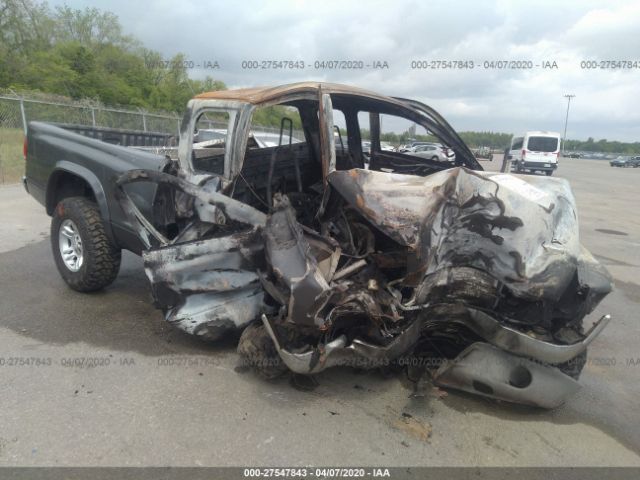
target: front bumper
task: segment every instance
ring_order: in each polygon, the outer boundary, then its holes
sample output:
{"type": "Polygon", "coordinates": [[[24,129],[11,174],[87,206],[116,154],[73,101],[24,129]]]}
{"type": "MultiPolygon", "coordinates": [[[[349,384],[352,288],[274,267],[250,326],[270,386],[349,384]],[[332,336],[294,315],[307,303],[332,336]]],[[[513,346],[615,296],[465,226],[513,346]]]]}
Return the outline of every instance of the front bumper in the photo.
{"type": "Polygon", "coordinates": [[[576,380],[561,372],[555,365],[575,360],[602,331],[610,321],[610,315],[603,316],[594,324],[581,341],[567,345],[558,345],[534,338],[503,325],[485,313],[475,310],[470,310],[471,315],[467,326],[486,341],[473,343],[452,360],[448,361],[438,369],[434,376],[434,382],[439,385],[514,403],[525,404],[545,408],[555,408],[561,405],[581,387],[576,380]]]}
{"type": "MultiPolygon", "coordinates": [[[[581,387],[578,382],[558,369],[556,365],[575,360],[602,331],[611,319],[609,315],[602,316],[586,334],[583,339],[573,344],[559,345],[532,337],[502,324],[486,313],[470,308],[468,320],[464,324],[483,339],[470,345],[455,358],[447,361],[437,370],[433,377],[436,384],[505,401],[547,408],[555,408],[561,405],[581,387]]],[[[349,345],[344,334],[326,345],[321,350],[289,351],[281,344],[266,315],[262,315],[262,321],[280,357],[289,369],[299,374],[313,374],[334,366],[347,365],[364,367],[386,365],[410,351],[420,332],[420,322],[416,321],[386,347],[376,346],[355,338],[349,345]]]]}
{"type": "Polygon", "coordinates": [[[560,406],[581,387],[577,381],[551,366],[539,363],[517,356],[485,343],[477,342],[469,346],[454,359],[440,367],[434,377],[435,383],[444,387],[448,387],[501,400],[551,409],[560,406]]]}
{"type": "Polygon", "coordinates": [[[513,354],[549,364],[558,364],[566,362],[576,357],[586,350],[588,346],[602,331],[607,325],[611,319],[610,315],[605,315],[593,324],[582,340],[572,344],[562,345],[551,343],[531,336],[502,324],[497,320],[483,311],[471,308],[467,308],[470,315],[465,325],[489,343],[513,354]]]}

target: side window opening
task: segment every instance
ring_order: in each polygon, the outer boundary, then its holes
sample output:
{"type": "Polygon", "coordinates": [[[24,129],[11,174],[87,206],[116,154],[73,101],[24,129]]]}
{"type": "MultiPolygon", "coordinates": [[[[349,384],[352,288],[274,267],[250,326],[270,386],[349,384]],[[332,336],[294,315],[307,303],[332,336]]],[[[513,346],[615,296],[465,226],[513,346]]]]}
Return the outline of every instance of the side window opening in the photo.
{"type": "Polygon", "coordinates": [[[358,116],[359,120],[369,117],[370,130],[366,133],[364,129],[360,130],[363,138],[369,137],[369,169],[409,174],[425,175],[455,166],[455,153],[453,149],[420,124],[411,119],[395,113],[386,113],[373,110],[360,112],[358,116]]]}
{"type": "MultiPolygon", "coordinates": [[[[321,167],[317,162],[303,125],[301,112],[297,106],[281,104],[256,108],[252,116],[242,167],[232,186],[229,195],[266,213],[272,208],[273,196],[277,193],[286,194],[294,207],[315,201],[311,198],[318,195],[313,192],[313,186],[321,177],[321,167]]],[[[306,207],[298,209],[303,212],[310,209],[306,207]]]]}
{"type": "Polygon", "coordinates": [[[403,153],[414,154],[419,147],[439,144],[439,140],[422,126],[417,124],[410,120],[399,116],[386,114],[380,114],[380,147],[381,151],[395,151],[403,153]]]}
{"type": "Polygon", "coordinates": [[[276,105],[275,106],[259,107],[255,110],[252,118],[249,137],[247,144],[248,149],[259,149],[306,142],[305,137],[302,127],[302,123],[299,111],[295,106],[276,105]],[[281,126],[282,128],[282,138],[281,135],[281,126]]]}
{"type": "Polygon", "coordinates": [[[224,172],[226,145],[228,134],[230,127],[229,123],[230,117],[228,112],[211,110],[203,112],[196,121],[196,126],[194,131],[192,153],[192,165],[195,170],[222,176],[224,172]]]}

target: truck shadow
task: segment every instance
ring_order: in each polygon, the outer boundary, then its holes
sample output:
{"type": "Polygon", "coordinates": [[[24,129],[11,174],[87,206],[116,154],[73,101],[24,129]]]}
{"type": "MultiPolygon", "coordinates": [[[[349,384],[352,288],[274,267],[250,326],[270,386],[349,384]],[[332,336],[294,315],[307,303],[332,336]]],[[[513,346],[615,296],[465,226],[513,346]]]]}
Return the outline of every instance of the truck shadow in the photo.
{"type": "Polygon", "coordinates": [[[166,323],[160,311],[154,308],[148,282],[143,269],[141,258],[124,251],[120,274],[114,283],[102,291],[88,294],[79,293],[69,289],[60,277],[51,256],[49,239],[0,255],[0,302],[2,309],[0,325],[44,344],[59,345],[81,342],[118,351],[136,352],[144,355],[193,354],[203,355],[235,352],[236,339],[231,336],[212,345],[186,334],[166,323]]]}
{"type": "MultiPolygon", "coordinates": [[[[147,356],[193,355],[214,357],[218,360],[228,357],[225,364],[236,364],[237,336],[230,335],[213,344],[208,344],[186,334],[166,323],[161,313],[151,305],[150,289],[139,258],[132,254],[124,254],[120,275],[113,285],[100,292],[85,295],[70,290],[59,276],[51,256],[49,243],[47,239],[14,251],[0,254],[0,302],[2,314],[0,325],[35,342],[25,342],[24,348],[37,349],[39,345],[64,345],[81,342],[116,352],[135,352],[147,356]]],[[[618,428],[607,421],[606,406],[616,404],[615,392],[599,389],[595,399],[589,393],[579,394],[564,407],[551,411],[500,402],[450,390],[445,398],[436,398],[428,394],[423,399],[411,397],[411,385],[402,378],[402,372],[388,378],[376,372],[362,373],[346,368],[333,368],[315,377],[321,388],[305,390],[292,384],[289,377],[270,382],[263,380],[253,373],[238,369],[239,381],[251,383],[256,393],[276,388],[294,396],[303,405],[312,404],[322,397],[336,404],[365,406],[370,395],[389,395],[394,398],[395,409],[415,414],[421,409],[437,411],[444,408],[464,414],[472,412],[515,422],[546,422],[569,425],[583,423],[590,425],[621,441],[626,446],[636,452],[640,450],[640,437],[626,428],[618,428]],[[398,378],[404,388],[398,393],[398,378]]],[[[384,415],[374,409],[369,412],[369,416],[384,415]]]]}

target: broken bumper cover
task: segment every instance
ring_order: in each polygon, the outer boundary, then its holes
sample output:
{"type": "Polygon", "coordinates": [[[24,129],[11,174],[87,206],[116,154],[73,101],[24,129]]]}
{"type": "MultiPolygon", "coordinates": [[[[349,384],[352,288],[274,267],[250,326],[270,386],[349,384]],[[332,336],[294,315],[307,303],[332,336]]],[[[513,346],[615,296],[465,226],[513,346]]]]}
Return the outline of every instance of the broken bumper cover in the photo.
{"type": "Polygon", "coordinates": [[[582,340],[569,345],[559,345],[535,338],[501,324],[491,316],[478,310],[469,309],[470,314],[467,326],[489,343],[476,342],[469,346],[454,359],[447,362],[438,369],[434,376],[434,382],[439,385],[514,403],[518,403],[551,409],[561,405],[580,388],[580,383],[560,371],[555,365],[575,360],[602,331],[610,321],[610,315],[605,315],[595,322],[582,340]]]}
{"type": "MultiPolygon", "coordinates": [[[[578,382],[553,365],[570,361],[584,352],[588,346],[602,331],[611,319],[609,315],[602,316],[591,328],[582,340],[568,345],[555,344],[535,338],[501,324],[490,316],[476,309],[469,309],[470,315],[466,325],[488,343],[478,342],[473,343],[452,360],[446,361],[434,374],[434,382],[439,385],[514,403],[518,403],[545,408],[555,408],[561,405],[581,387],[578,382]]],[[[386,346],[378,346],[355,338],[349,345],[344,334],[321,347],[301,352],[290,351],[283,347],[266,315],[262,315],[262,321],[281,359],[292,372],[303,374],[313,374],[334,366],[385,366],[411,351],[420,333],[421,323],[417,320],[386,346]]]]}
{"type": "Polygon", "coordinates": [[[580,388],[580,383],[551,366],[542,364],[517,356],[485,343],[474,343],[468,347],[453,360],[446,363],[437,370],[434,379],[436,384],[501,400],[547,408],[555,408],[561,405],[580,388]]]}
{"type": "Polygon", "coordinates": [[[399,357],[408,351],[419,338],[420,322],[415,322],[386,346],[378,346],[355,338],[348,346],[346,337],[342,335],[327,344],[321,349],[313,349],[299,353],[289,351],[282,347],[266,315],[262,315],[262,321],[274,344],[279,355],[287,367],[293,372],[303,374],[313,374],[334,366],[382,366],[399,357]]]}
{"type": "Polygon", "coordinates": [[[573,344],[561,345],[534,338],[522,332],[504,325],[489,315],[479,310],[469,308],[470,318],[465,324],[477,334],[493,345],[513,354],[550,364],[558,364],[566,362],[581,354],[588,346],[604,329],[611,319],[610,315],[605,315],[595,322],[583,339],[573,344]]]}

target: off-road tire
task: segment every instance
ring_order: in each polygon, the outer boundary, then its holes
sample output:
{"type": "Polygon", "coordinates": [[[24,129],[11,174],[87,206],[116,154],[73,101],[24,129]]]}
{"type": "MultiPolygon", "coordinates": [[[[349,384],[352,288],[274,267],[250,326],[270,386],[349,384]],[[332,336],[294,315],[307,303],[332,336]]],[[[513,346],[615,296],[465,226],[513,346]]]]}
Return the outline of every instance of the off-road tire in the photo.
{"type": "Polygon", "coordinates": [[[241,359],[243,366],[249,366],[266,379],[274,379],[286,373],[288,369],[280,357],[274,344],[264,326],[260,323],[254,322],[245,328],[240,337],[237,349],[241,359]]]}
{"type": "Polygon", "coordinates": [[[106,234],[105,227],[97,205],[89,199],[82,197],[70,197],[59,202],[53,213],[50,232],[52,251],[57,268],[64,281],[74,290],[81,292],[90,292],[99,290],[111,284],[118,275],[121,259],[121,250],[114,245],[106,234]],[[83,260],[79,270],[74,272],[67,267],[61,255],[59,244],[59,232],[61,224],[69,218],[77,227],[83,245],[83,260]]]}

